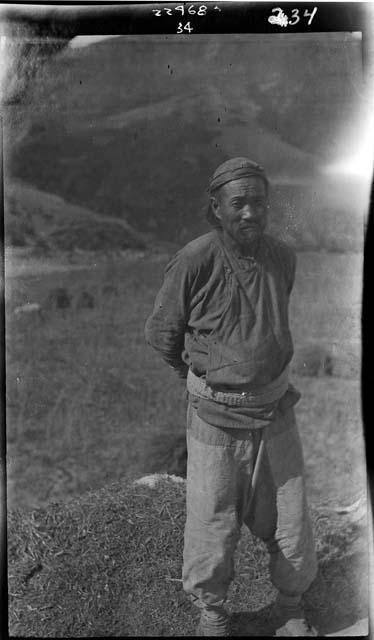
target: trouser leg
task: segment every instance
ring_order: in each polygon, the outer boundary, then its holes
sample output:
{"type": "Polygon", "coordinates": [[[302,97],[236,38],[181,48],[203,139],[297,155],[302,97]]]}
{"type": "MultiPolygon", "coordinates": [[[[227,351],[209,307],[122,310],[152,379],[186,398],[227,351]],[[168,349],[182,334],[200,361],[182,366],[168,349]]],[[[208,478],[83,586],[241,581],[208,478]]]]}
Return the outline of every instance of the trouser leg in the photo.
{"type": "Polygon", "coordinates": [[[307,502],[305,487],[304,467],[301,443],[297,428],[293,409],[290,409],[266,430],[266,449],[251,512],[246,515],[245,521],[252,533],[265,541],[270,555],[269,567],[271,579],[274,585],[285,597],[289,596],[295,602],[309,587],[317,574],[317,564],[314,540],[307,502]]]}
{"type": "Polygon", "coordinates": [[[233,557],[240,533],[248,487],[253,466],[253,459],[260,434],[253,435],[249,430],[231,430],[216,428],[202,421],[197,414],[196,410],[190,403],[187,424],[187,440],[188,452],[187,475],[186,518],[183,563],[183,587],[198,607],[220,607],[225,602],[229,586],[233,576],[233,557]]]}

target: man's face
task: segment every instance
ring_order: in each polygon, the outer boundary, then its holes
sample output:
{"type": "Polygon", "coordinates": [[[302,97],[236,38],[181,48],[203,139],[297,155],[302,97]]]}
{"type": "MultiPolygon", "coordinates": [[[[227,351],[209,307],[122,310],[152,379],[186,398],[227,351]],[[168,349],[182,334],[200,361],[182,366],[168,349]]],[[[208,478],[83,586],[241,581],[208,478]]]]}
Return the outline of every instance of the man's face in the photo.
{"type": "Polygon", "coordinates": [[[249,246],[256,242],[263,233],[266,227],[267,221],[267,193],[264,181],[260,178],[256,176],[234,180],[220,187],[215,197],[212,196],[211,201],[212,208],[214,213],[221,223],[222,228],[240,245],[245,246],[249,246]]]}

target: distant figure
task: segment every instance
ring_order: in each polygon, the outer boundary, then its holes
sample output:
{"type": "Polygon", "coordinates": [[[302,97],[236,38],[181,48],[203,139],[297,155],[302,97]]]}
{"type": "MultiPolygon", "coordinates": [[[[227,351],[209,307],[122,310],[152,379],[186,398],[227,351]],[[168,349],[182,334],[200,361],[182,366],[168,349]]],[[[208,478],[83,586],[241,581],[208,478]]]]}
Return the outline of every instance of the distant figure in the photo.
{"type": "Polygon", "coordinates": [[[61,287],[52,290],[49,294],[46,303],[47,309],[60,310],[65,314],[67,309],[71,308],[72,297],[65,288],[61,287]]]}
{"type": "Polygon", "coordinates": [[[76,308],[79,309],[93,309],[95,306],[95,300],[92,294],[86,291],[82,291],[79,295],[76,302],[76,308]]]}
{"type": "Polygon", "coordinates": [[[156,298],[153,312],[146,324],[146,339],[186,383],[189,396],[187,427],[187,501],[183,564],[183,587],[201,611],[198,635],[229,636],[229,618],[224,605],[233,575],[233,558],[243,522],[266,543],[270,556],[270,577],[278,592],[271,618],[276,636],[316,636],[316,631],[306,620],[301,598],[316,576],[317,564],[314,539],[307,504],[302,450],[293,408],[301,396],[289,382],[289,367],[293,352],[288,316],[288,304],[295,277],[296,255],[286,245],[266,234],[269,184],[264,169],[255,162],[244,158],[233,158],[218,167],[209,184],[210,202],[206,218],[215,229],[189,243],[176,254],[166,267],[164,283],[156,298]]]}

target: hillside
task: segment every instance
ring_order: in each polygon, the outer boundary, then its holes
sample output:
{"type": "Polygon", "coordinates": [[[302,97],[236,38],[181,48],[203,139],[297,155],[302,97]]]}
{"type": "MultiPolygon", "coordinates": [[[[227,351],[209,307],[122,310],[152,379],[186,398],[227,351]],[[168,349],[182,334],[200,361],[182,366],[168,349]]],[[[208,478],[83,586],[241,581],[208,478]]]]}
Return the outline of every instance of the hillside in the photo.
{"type": "Polygon", "coordinates": [[[293,216],[293,226],[299,227],[298,241],[306,235],[308,248],[317,244],[312,217],[321,210],[334,222],[337,215],[344,218],[344,237],[338,249],[359,248],[362,236],[355,238],[356,224],[351,221],[352,211],[362,218],[362,203],[357,201],[357,188],[352,184],[343,201],[339,195],[342,182],[336,187],[323,175],[323,167],[337,156],[357,132],[361,85],[360,42],[343,35],[332,34],[327,38],[315,34],[308,39],[299,37],[227,36],[194,36],[193,40],[168,36],[135,38],[125,36],[79,49],[69,48],[44,65],[28,96],[28,103],[8,108],[6,115],[6,177],[19,179],[46,192],[56,194],[68,202],[105,215],[120,217],[139,231],[152,232],[161,238],[180,241],[187,240],[204,228],[203,218],[207,180],[217,164],[231,155],[248,155],[265,164],[275,189],[273,207],[276,217],[293,216]],[[295,192],[302,187],[307,190],[301,195],[295,192]],[[347,133],[342,141],[341,128],[347,133]]]}
{"type": "Polygon", "coordinates": [[[59,251],[68,253],[78,249],[89,251],[114,249],[145,248],[147,241],[141,234],[133,230],[129,224],[123,219],[101,215],[93,212],[83,207],[68,203],[58,196],[37,189],[19,181],[15,181],[7,185],[5,196],[5,229],[6,245],[16,247],[28,247],[39,250],[44,254],[59,251]]]}

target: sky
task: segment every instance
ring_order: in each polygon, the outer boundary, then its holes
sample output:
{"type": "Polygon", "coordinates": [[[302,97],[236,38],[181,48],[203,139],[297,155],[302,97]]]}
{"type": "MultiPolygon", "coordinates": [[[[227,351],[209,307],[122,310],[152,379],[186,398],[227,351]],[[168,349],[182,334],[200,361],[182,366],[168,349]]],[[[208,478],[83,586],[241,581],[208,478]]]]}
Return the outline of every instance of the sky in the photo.
{"type": "Polygon", "coordinates": [[[97,35],[89,36],[87,35],[78,36],[73,38],[69,45],[70,47],[75,48],[79,48],[87,46],[96,42],[99,42],[106,39],[111,38],[120,37],[117,35],[97,35]]]}

